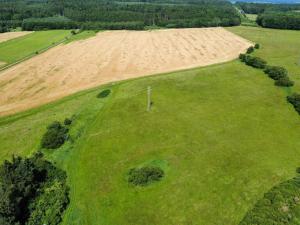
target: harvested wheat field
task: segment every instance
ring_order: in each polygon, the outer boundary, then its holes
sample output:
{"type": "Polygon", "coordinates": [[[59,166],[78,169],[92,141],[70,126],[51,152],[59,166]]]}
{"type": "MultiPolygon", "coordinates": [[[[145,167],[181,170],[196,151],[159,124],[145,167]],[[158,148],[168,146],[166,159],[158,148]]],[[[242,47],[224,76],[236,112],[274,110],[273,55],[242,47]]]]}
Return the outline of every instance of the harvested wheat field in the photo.
{"type": "Polygon", "coordinates": [[[0,36],[0,43],[3,42],[19,37],[25,36],[26,35],[31,33],[33,32],[27,31],[22,31],[18,32],[11,32],[1,33],[0,36]]]}
{"type": "Polygon", "coordinates": [[[236,58],[240,53],[245,51],[252,43],[222,28],[205,28],[201,29],[179,29],[148,31],[108,31],[99,33],[94,37],[84,40],[58,46],[46,52],[5,71],[0,74],[0,115],[5,115],[20,111],[52,101],[79,91],[106,83],[154,74],[224,62],[236,58]]]}

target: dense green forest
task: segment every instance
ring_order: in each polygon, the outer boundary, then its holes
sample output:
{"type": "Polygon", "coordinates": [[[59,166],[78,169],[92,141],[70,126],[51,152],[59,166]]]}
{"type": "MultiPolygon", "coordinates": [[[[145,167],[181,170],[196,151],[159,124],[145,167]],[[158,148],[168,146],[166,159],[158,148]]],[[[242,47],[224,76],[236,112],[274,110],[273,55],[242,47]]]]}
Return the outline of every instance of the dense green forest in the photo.
{"type": "Polygon", "coordinates": [[[283,12],[270,12],[268,13],[264,13],[258,16],[257,21],[258,25],[262,26],[263,27],[281,29],[285,29],[300,30],[300,13],[292,12],[285,13],[283,12]]]}
{"type": "Polygon", "coordinates": [[[278,12],[282,12],[295,11],[300,10],[300,4],[270,4],[256,3],[252,3],[238,2],[235,4],[238,8],[242,9],[243,12],[249,14],[260,14],[268,12],[274,12],[274,11],[278,12]]]}
{"type": "Polygon", "coordinates": [[[247,3],[239,2],[235,4],[241,11],[242,13],[249,14],[258,14],[257,20],[257,24],[263,27],[270,28],[283,29],[287,29],[300,30],[300,4],[269,4],[251,3],[247,3]]]}
{"type": "Polygon", "coordinates": [[[70,29],[74,28],[91,29],[134,29],[138,30],[143,29],[147,26],[156,26],[173,28],[182,27],[199,27],[240,25],[240,17],[234,8],[229,2],[222,0],[192,0],[188,1],[178,0],[149,0],[135,1],[131,0],[121,1],[85,0],[27,0],[23,1],[17,0],[0,0],[0,31],[4,32],[9,29],[17,27],[21,27],[25,30],[60,29],[70,29]]]}

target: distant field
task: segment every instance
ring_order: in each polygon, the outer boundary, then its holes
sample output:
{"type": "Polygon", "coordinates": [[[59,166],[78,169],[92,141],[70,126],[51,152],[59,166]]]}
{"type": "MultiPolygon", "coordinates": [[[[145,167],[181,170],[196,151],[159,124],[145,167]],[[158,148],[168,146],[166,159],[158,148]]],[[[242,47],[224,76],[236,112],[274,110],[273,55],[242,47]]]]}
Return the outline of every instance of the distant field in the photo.
{"type": "MultiPolygon", "coordinates": [[[[7,114],[26,109],[52,101],[73,93],[105,83],[159,73],[207,65],[229,61],[236,58],[250,46],[250,42],[222,28],[204,28],[202,29],[178,29],[147,31],[108,31],[99,33],[94,37],[82,41],[56,47],[14,67],[2,72],[0,76],[0,85],[2,93],[0,100],[0,115],[7,114]]],[[[72,37],[83,39],[96,34],[94,33],[83,33],[72,37]]]]}
{"type": "Polygon", "coordinates": [[[256,14],[246,14],[246,16],[249,20],[254,21],[256,21],[258,15],[256,14]]]}
{"type": "MultiPolygon", "coordinates": [[[[261,71],[248,67],[236,60],[228,63],[123,82],[82,92],[53,103],[25,112],[13,116],[0,118],[0,157],[3,161],[12,154],[28,155],[38,149],[41,137],[50,122],[74,115],[75,120],[71,128],[71,135],[73,142],[69,142],[60,149],[46,152],[48,158],[67,170],[71,192],[71,203],[64,217],[63,225],[164,225],[168,224],[181,225],[193,224],[216,225],[237,225],[249,208],[273,186],[294,176],[296,167],[300,165],[300,117],[286,101],[286,95],[293,90],[279,88],[261,71]],[[130,187],[127,182],[126,176],[130,168],[151,163],[161,166],[165,171],[166,175],[161,182],[142,188],[130,187]],[[153,106],[151,112],[146,112],[147,86],[152,86],[153,106]],[[106,98],[100,99],[95,97],[100,91],[109,87],[113,93],[106,98]]],[[[246,27],[237,27],[230,30],[262,45],[261,49],[255,53],[270,62],[284,66],[290,70],[296,83],[294,90],[299,90],[299,81],[296,76],[300,71],[297,59],[300,54],[298,46],[300,39],[300,32],[295,32],[246,27]]]]}
{"type": "Polygon", "coordinates": [[[29,34],[33,32],[22,31],[20,32],[12,32],[0,33],[0,43],[3,42],[8,41],[8,40],[24,36],[29,34]]]}
{"type": "Polygon", "coordinates": [[[66,37],[70,35],[70,30],[53,30],[51,31],[40,31],[30,34],[14,39],[4,42],[0,43],[0,61],[7,64],[13,63],[25,57],[35,53],[37,51],[39,51],[52,45],[56,42],[62,41],[66,37]]]}

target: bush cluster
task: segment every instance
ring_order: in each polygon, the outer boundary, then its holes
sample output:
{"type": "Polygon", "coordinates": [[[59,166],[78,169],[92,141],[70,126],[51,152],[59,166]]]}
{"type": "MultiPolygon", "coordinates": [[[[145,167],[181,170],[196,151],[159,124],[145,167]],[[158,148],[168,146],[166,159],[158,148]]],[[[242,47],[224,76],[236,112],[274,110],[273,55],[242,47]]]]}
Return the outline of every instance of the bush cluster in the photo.
{"type": "Polygon", "coordinates": [[[13,157],[12,161],[5,161],[0,167],[0,225],[35,225],[39,224],[58,225],[61,221],[62,215],[64,211],[69,203],[69,189],[66,182],[67,177],[65,172],[56,167],[50,162],[45,160],[40,152],[29,158],[13,157]]]}
{"type": "Polygon", "coordinates": [[[286,87],[290,87],[294,85],[294,82],[289,79],[288,77],[283,77],[285,78],[281,78],[275,81],[275,85],[277,86],[286,87]]]}
{"type": "Polygon", "coordinates": [[[274,187],[268,192],[264,194],[263,198],[258,201],[253,208],[247,212],[245,216],[239,224],[240,225],[288,225],[295,225],[299,222],[297,219],[299,203],[300,203],[300,176],[298,175],[292,179],[282,183],[274,187]]]}
{"type": "Polygon", "coordinates": [[[137,168],[131,169],[129,172],[128,182],[134,185],[139,186],[145,186],[155,181],[158,181],[162,179],[164,175],[164,171],[161,168],[152,166],[145,166],[147,167],[137,168]]]}
{"type": "Polygon", "coordinates": [[[72,124],[72,119],[68,118],[67,117],[64,121],[64,125],[68,126],[72,124]]]}
{"type": "Polygon", "coordinates": [[[282,86],[289,87],[294,85],[294,82],[290,80],[288,76],[288,72],[285,68],[277,66],[267,66],[264,72],[269,75],[268,76],[274,80],[275,80],[275,85],[278,86],[282,86]]]}
{"type": "Polygon", "coordinates": [[[293,105],[296,111],[300,114],[300,94],[296,93],[293,94],[287,97],[287,101],[293,105]]]}
{"type": "Polygon", "coordinates": [[[252,54],[250,53],[254,52],[254,48],[255,47],[251,46],[247,49],[247,54],[252,54]]]}
{"type": "Polygon", "coordinates": [[[285,68],[277,66],[267,66],[267,62],[261,58],[249,55],[251,53],[256,49],[257,49],[261,48],[259,44],[255,44],[255,46],[253,47],[249,47],[247,51],[247,54],[240,54],[239,59],[247,65],[260,69],[264,69],[264,72],[269,75],[268,76],[274,80],[275,80],[275,85],[277,86],[286,87],[290,87],[294,85],[294,82],[289,79],[288,72],[285,68]]]}
{"type": "Polygon", "coordinates": [[[60,122],[56,121],[55,121],[47,127],[47,131],[42,138],[41,145],[42,148],[51,149],[56,149],[63,145],[65,141],[66,141],[68,137],[68,133],[69,129],[61,124],[60,122]]]}
{"type": "Polygon", "coordinates": [[[258,57],[253,56],[246,54],[240,54],[240,56],[239,57],[242,62],[245,62],[245,64],[251,66],[255,68],[264,69],[266,67],[267,63],[266,61],[258,57]]]}

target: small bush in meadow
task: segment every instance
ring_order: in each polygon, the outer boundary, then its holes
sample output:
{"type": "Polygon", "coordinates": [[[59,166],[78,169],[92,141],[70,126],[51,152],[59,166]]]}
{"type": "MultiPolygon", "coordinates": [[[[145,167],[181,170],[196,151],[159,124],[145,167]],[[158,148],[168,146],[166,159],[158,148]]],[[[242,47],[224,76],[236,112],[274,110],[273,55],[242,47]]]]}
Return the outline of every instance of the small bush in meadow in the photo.
{"type": "Polygon", "coordinates": [[[293,105],[296,111],[300,114],[300,94],[296,93],[293,94],[287,97],[287,101],[293,105]]]}
{"type": "Polygon", "coordinates": [[[246,64],[255,68],[264,69],[266,67],[267,63],[266,61],[258,57],[253,57],[249,55],[246,55],[245,60],[245,62],[246,64]]]}
{"type": "Polygon", "coordinates": [[[111,92],[111,90],[109,89],[107,89],[102,91],[96,96],[99,98],[104,98],[108,96],[111,92]]]}
{"type": "Polygon", "coordinates": [[[247,55],[245,54],[241,54],[240,53],[239,58],[241,61],[241,62],[245,62],[246,58],[247,55]]]}
{"type": "Polygon", "coordinates": [[[286,87],[290,87],[294,85],[294,82],[292,81],[287,77],[282,77],[284,78],[281,78],[275,81],[275,85],[277,86],[286,87]]]}
{"type": "Polygon", "coordinates": [[[288,76],[288,72],[285,68],[277,66],[267,66],[265,70],[264,71],[269,77],[275,80],[279,80],[280,79],[288,76]]]}
{"type": "Polygon", "coordinates": [[[72,119],[68,118],[67,117],[64,121],[64,125],[66,125],[67,126],[72,124],[72,119]]]}
{"type": "Polygon", "coordinates": [[[251,46],[247,49],[247,54],[250,54],[254,52],[254,48],[255,47],[251,46]]]}
{"type": "Polygon", "coordinates": [[[141,186],[145,186],[153,182],[158,181],[162,179],[164,175],[164,171],[161,168],[152,166],[146,166],[146,167],[130,169],[129,174],[128,182],[134,185],[141,186]]]}
{"type": "Polygon", "coordinates": [[[51,149],[56,149],[63,145],[66,140],[67,140],[68,136],[68,130],[66,127],[62,126],[60,122],[55,121],[47,127],[47,131],[42,138],[41,145],[42,148],[51,149]]]}
{"type": "Polygon", "coordinates": [[[254,47],[255,49],[259,49],[260,48],[260,44],[256,43],[254,47]]]}

